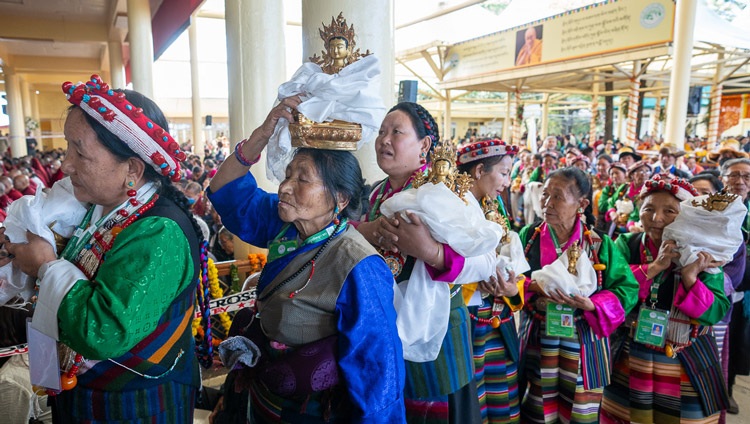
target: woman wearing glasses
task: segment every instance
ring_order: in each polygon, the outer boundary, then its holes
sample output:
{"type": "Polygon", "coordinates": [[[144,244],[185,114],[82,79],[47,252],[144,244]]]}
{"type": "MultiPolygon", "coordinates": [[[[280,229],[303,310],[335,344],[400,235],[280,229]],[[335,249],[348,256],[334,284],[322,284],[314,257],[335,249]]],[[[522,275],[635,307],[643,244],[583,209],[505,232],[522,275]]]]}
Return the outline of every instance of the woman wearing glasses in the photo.
{"type": "MultiPolygon", "coordinates": [[[[730,299],[733,303],[729,325],[729,348],[728,393],[730,397],[730,405],[727,412],[735,414],[739,413],[739,408],[732,396],[732,388],[737,375],[750,375],[750,357],[746,353],[750,347],[750,299],[747,292],[750,288],[750,269],[746,266],[744,276],[740,285],[730,299]]],[[[730,193],[740,196],[747,208],[749,202],[748,197],[750,190],[750,159],[744,158],[727,160],[722,166],[722,174],[725,187],[730,193]]],[[[750,217],[747,217],[742,226],[742,230],[745,241],[746,251],[750,253],[750,217]]]]}

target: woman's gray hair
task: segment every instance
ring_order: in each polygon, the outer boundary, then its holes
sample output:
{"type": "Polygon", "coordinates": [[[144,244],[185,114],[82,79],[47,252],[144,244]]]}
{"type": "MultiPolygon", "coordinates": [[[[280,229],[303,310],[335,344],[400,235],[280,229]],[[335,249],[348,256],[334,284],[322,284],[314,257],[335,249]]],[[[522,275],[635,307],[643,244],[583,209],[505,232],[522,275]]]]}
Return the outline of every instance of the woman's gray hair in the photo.
{"type": "Polygon", "coordinates": [[[731,159],[727,161],[723,164],[721,166],[721,175],[723,176],[727,174],[729,169],[733,166],[740,164],[744,164],[750,166],[750,159],[746,158],[734,158],[736,159],[731,159]]]}

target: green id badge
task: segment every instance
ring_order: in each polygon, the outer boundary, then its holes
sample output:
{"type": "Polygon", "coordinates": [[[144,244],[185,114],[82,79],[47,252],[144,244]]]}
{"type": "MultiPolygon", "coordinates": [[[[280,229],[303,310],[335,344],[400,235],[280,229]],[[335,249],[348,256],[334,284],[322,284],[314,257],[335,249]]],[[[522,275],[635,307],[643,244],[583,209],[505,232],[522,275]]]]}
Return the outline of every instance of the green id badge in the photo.
{"type": "Polygon", "coordinates": [[[659,347],[664,347],[666,340],[666,336],[668,324],[669,311],[658,309],[653,309],[642,305],[639,311],[634,338],[634,341],[641,343],[659,347]]]}
{"type": "Polygon", "coordinates": [[[574,318],[574,307],[548,302],[546,309],[546,336],[563,337],[569,338],[573,337],[575,333],[574,318]]]}
{"type": "Polygon", "coordinates": [[[290,240],[286,241],[276,241],[272,242],[269,246],[268,261],[270,262],[287,254],[297,249],[298,245],[297,240],[290,240]]]}

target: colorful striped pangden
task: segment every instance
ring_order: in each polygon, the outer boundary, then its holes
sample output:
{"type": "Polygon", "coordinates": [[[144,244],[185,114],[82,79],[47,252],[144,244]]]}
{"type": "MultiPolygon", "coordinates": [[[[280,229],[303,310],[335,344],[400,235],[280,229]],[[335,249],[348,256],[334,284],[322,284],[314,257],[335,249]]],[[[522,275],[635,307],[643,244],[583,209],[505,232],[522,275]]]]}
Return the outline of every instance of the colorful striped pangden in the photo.
{"type": "MultiPolygon", "coordinates": [[[[531,328],[531,333],[525,351],[526,359],[525,370],[529,385],[528,392],[521,405],[521,413],[524,422],[537,423],[597,423],[599,416],[599,406],[602,395],[602,388],[585,390],[582,377],[580,343],[577,333],[573,338],[548,337],[544,335],[544,321],[537,321],[531,328]]],[[[523,313],[524,327],[528,327],[532,318],[525,310],[523,313]]]]}

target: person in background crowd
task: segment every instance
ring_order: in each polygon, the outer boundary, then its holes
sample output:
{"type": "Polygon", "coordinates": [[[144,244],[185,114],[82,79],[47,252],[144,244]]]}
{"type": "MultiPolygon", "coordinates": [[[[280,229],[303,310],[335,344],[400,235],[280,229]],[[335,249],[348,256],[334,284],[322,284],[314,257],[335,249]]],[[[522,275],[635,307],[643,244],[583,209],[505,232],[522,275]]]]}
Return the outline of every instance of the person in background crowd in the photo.
{"type": "MultiPolygon", "coordinates": [[[[727,413],[738,414],[740,410],[739,406],[733,397],[733,389],[738,375],[750,375],[750,369],[750,324],[750,297],[747,293],[750,289],[750,268],[746,264],[745,271],[740,284],[736,288],[731,298],[732,310],[729,325],[729,367],[727,384],[730,404],[727,413]]],[[[750,159],[744,158],[726,160],[721,168],[723,182],[728,192],[740,196],[746,207],[750,207],[750,200],[748,194],[750,190],[750,159]]],[[[746,253],[746,263],[750,255],[750,214],[743,223],[742,228],[746,253]]]]}

